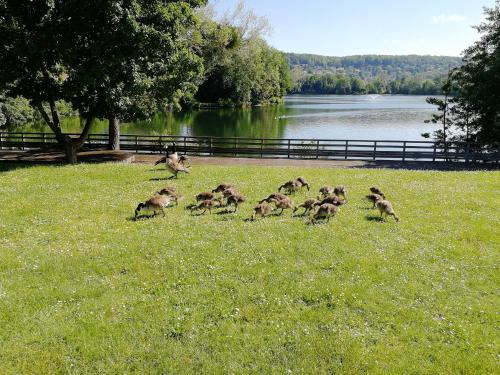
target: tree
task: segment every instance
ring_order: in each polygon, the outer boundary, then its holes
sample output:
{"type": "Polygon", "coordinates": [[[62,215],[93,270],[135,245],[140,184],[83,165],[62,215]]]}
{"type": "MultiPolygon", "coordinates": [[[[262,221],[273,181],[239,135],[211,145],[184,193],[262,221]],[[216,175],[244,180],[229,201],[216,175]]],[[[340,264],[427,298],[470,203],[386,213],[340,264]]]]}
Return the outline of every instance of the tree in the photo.
{"type": "MultiPolygon", "coordinates": [[[[485,21],[475,28],[482,34],[480,40],[464,51],[464,64],[458,71],[456,75],[456,84],[458,86],[457,105],[461,112],[456,114],[463,122],[467,122],[464,116],[474,117],[475,138],[486,143],[500,142],[500,0],[497,0],[493,8],[485,8],[485,21]]],[[[468,137],[472,136],[469,132],[468,137]]]]}
{"type": "MultiPolygon", "coordinates": [[[[448,159],[447,154],[448,146],[447,142],[448,130],[454,125],[450,103],[450,94],[452,90],[452,75],[450,72],[450,77],[443,87],[444,99],[433,97],[426,98],[427,103],[437,106],[438,113],[432,115],[431,119],[424,122],[428,123],[441,124],[442,128],[434,132],[434,136],[443,147],[446,159],[448,159]]],[[[427,138],[430,136],[427,132],[423,136],[427,138]]]]}
{"type": "Polygon", "coordinates": [[[192,11],[194,7],[204,4],[204,0],[131,0],[127,1],[113,0],[106,1],[92,0],[83,1],[73,0],[0,0],[0,60],[0,89],[13,97],[20,95],[28,99],[54,133],[58,142],[65,150],[68,162],[76,163],[76,153],[83,145],[95,118],[106,118],[115,119],[148,115],[159,107],[176,104],[183,96],[195,91],[195,82],[202,70],[200,59],[188,48],[189,28],[195,21],[192,11]],[[77,138],[63,133],[56,104],[58,100],[68,101],[84,120],[83,130],[77,138]]]}

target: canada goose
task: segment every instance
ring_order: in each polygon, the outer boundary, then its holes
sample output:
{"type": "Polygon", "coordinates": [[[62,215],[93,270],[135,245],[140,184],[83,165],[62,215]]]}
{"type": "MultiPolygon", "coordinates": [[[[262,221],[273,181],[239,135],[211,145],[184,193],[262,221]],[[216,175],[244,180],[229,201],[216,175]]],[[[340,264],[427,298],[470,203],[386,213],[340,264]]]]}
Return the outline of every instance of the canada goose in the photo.
{"type": "Polygon", "coordinates": [[[227,205],[229,206],[234,205],[235,207],[234,212],[236,212],[238,208],[239,204],[244,203],[246,200],[246,198],[238,192],[227,197],[227,205]]]}
{"type": "Polygon", "coordinates": [[[273,210],[272,206],[268,203],[268,202],[264,201],[260,203],[254,208],[253,213],[251,219],[253,221],[255,220],[257,215],[259,215],[264,218],[265,217],[269,215],[273,210]]]}
{"type": "Polygon", "coordinates": [[[200,201],[211,200],[215,199],[215,194],[210,192],[204,192],[197,194],[195,197],[196,201],[198,202],[200,201]]]}
{"type": "Polygon", "coordinates": [[[378,201],[383,200],[383,197],[377,194],[370,194],[365,197],[374,204],[372,208],[375,208],[378,201]]]}
{"type": "Polygon", "coordinates": [[[185,155],[180,155],[178,159],[178,163],[185,167],[189,168],[191,166],[191,162],[189,158],[185,155]]]}
{"type": "Polygon", "coordinates": [[[319,199],[321,197],[323,197],[323,198],[333,194],[334,192],[334,188],[330,186],[325,186],[321,187],[319,191],[320,193],[319,199]]]}
{"type": "Polygon", "coordinates": [[[300,188],[304,187],[305,186],[309,192],[310,190],[310,186],[306,179],[303,177],[299,177],[295,180],[300,183],[300,188]]]}
{"type": "Polygon", "coordinates": [[[180,164],[169,159],[166,163],[166,169],[170,172],[176,177],[174,178],[178,178],[178,173],[184,173],[189,174],[190,172],[191,171],[184,166],[180,164]]]}
{"type": "Polygon", "coordinates": [[[161,211],[164,217],[165,215],[164,208],[170,205],[171,201],[172,201],[170,197],[166,195],[156,195],[147,201],[139,204],[135,210],[135,216],[136,220],[141,211],[152,211],[154,217],[157,213],[157,211],[161,211]]]}
{"type": "Polygon", "coordinates": [[[375,187],[371,187],[370,189],[371,193],[376,194],[380,196],[385,199],[385,195],[384,194],[379,188],[375,187]]]}
{"type": "Polygon", "coordinates": [[[345,199],[347,199],[347,189],[342,185],[341,185],[334,188],[334,194],[339,197],[341,196],[345,199]]]}
{"type": "Polygon", "coordinates": [[[204,200],[199,203],[196,205],[190,208],[191,212],[195,211],[196,210],[203,210],[202,214],[206,214],[205,213],[208,209],[211,215],[212,211],[212,209],[221,206],[221,203],[219,199],[213,199],[211,200],[204,200]]]}
{"type": "Polygon", "coordinates": [[[345,204],[346,203],[345,199],[341,199],[335,195],[329,195],[321,200],[319,204],[316,205],[319,206],[326,204],[331,204],[336,206],[340,206],[345,204]]]}
{"type": "Polygon", "coordinates": [[[269,202],[273,199],[277,199],[284,200],[282,199],[287,199],[289,198],[285,195],[281,193],[273,193],[266,198],[260,201],[259,204],[263,203],[264,202],[271,203],[269,202]]]}
{"type": "Polygon", "coordinates": [[[213,190],[212,189],[212,193],[221,193],[225,191],[226,190],[234,188],[235,187],[231,184],[228,184],[224,183],[219,185],[213,190]]]}
{"type": "Polygon", "coordinates": [[[302,204],[296,207],[295,208],[293,212],[295,213],[298,209],[303,208],[305,209],[303,215],[307,215],[310,211],[315,209],[315,207],[321,202],[316,199],[312,198],[314,199],[309,199],[307,200],[302,204]]]}
{"type": "Polygon", "coordinates": [[[322,204],[311,220],[313,224],[319,220],[324,219],[326,219],[328,223],[330,218],[330,217],[335,215],[339,210],[340,209],[336,206],[331,204],[322,204]]]}
{"type": "Polygon", "coordinates": [[[279,214],[279,215],[283,215],[282,214],[285,209],[290,209],[294,210],[295,208],[295,206],[293,202],[287,197],[287,199],[281,199],[283,200],[275,199],[271,199],[270,201],[271,203],[275,203],[276,208],[281,210],[279,214]]]}
{"type": "Polygon", "coordinates": [[[174,142],[172,148],[169,146],[166,147],[166,156],[159,159],[155,164],[155,166],[161,164],[161,163],[165,163],[169,160],[175,163],[178,163],[179,161],[179,156],[176,150],[176,146],[174,142]],[[173,151],[173,153],[170,153],[171,148],[173,151]]]}
{"type": "Polygon", "coordinates": [[[383,214],[386,214],[386,216],[393,216],[396,221],[400,221],[393,209],[392,205],[389,201],[385,200],[380,200],[376,202],[376,205],[379,210],[381,215],[380,218],[383,219],[383,214]]]}

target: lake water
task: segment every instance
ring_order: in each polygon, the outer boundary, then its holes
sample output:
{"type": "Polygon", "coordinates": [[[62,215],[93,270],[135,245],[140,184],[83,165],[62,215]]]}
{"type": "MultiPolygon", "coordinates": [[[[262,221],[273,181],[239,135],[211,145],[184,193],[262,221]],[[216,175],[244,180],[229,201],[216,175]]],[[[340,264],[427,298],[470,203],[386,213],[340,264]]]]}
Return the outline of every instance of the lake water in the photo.
{"type": "MultiPolygon", "coordinates": [[[[190,111],[159,115],[149,121],[122,124],[122,134],[180,135],[203,136],[274,138],[356,139],[393,140],[420,140],[422,132],[431,132],[436,129],[436,125],[423,123],[435,112],[435,107],[425,103],[425,96],[402,96],[380,95],[349,96],[327,95],[321,96],[296,95],[287,97],[284,104],[276,106],[268,106],[243,109],[225,109],[190,111]]],[[[92,132],[97,133],[107,133],[107,122],[97,122],[92,132]]],[[[66,130],[77,130],[79,123],[77,119],[64,121],[66,130]]]]}

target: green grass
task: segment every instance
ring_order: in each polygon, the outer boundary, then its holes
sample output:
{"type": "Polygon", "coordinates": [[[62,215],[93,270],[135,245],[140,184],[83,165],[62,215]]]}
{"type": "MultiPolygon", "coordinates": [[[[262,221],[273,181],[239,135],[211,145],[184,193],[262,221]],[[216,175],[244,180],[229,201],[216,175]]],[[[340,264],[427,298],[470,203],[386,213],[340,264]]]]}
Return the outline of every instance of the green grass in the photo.
{"type": "MultiPolygon", "coordinates": [[[[12,169],[0,164],[0,374],[59,373],[250,373],[491,374],[498,370],[499,248],[500,172],[433,172],[237,167],[195,167],[192,174],[171,182],[151,180],[167,174],[147,166],[106,164],[59,167],[31,167],[12,169]],[[246,223],[256,201],[276,189],[282,182],[302,174],[313,184],[314,196],[321,185],[345,184],[350,190],[350,201],[329,224],[309,226],[304,219],[291,217],[291,213],[246,223]],[[237,215],[190,216],[185,207],[196,193],[210,189],[220,182],[233,182],[249,198],[237,215]],[[167,184],[173,184],[187,198],[163,217],[135,222],[131,219],[136,205],[167,184]],[[363,198],[372,184],[383,187],[402,221],[378,222],[376,213],[363,198]]],[[[298,203],[308,195],[302,192],[293,199],[298,203]]]]}

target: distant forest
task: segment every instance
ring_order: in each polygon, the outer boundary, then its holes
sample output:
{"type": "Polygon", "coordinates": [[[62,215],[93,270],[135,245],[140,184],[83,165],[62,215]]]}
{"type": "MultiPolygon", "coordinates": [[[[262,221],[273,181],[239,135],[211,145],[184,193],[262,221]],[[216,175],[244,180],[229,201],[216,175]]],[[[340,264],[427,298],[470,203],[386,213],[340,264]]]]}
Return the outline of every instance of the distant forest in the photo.
{"type": "Polygon", "coordinates": [[[410,55],[406,56],[374,55],[365,55],[341,57],[334,57],[306,54],[287,53],[286,57],[289,64],[293,83],[291,93],[330,94],[398,94],[433,95],[441,93],[443,84],[450,70],[461,65],[462,61],[460,57],[410,55]]]}

